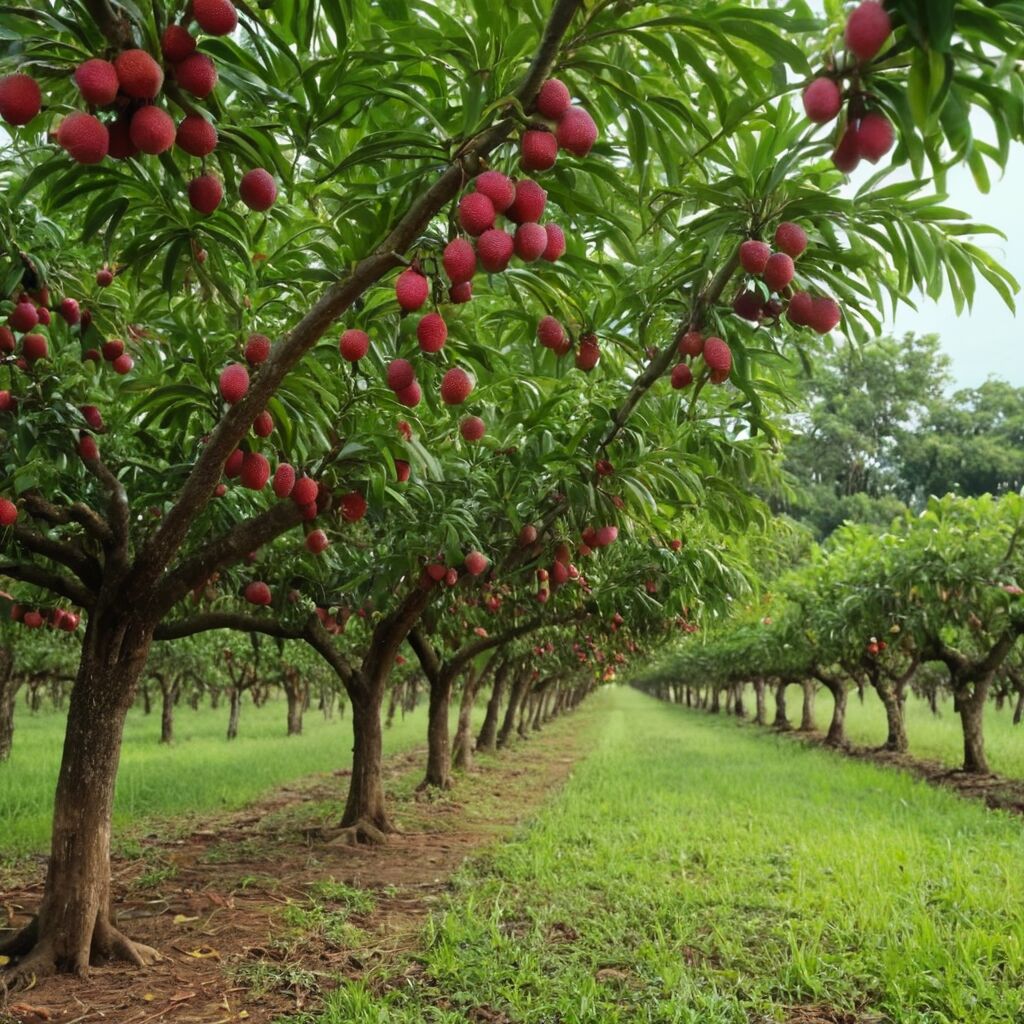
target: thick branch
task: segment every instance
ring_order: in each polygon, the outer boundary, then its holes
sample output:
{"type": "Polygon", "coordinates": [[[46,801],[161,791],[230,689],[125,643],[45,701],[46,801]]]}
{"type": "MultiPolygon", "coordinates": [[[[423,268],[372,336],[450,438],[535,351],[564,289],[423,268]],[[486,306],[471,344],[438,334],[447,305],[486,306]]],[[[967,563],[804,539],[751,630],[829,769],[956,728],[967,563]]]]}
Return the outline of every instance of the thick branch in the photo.
{"type": "Polygon", "coordinates": [[[173,640],[205,632],[225,629],[253,633],[258,633],[284,639],[303,639],[305,635],[304,625],[289,625],[281,622],[276,617],[238,612],[218,611],[201,613],[181,619],[161,622],[154,634],[154,640],[173,640]]]}
{"type": "Polygon", "coordinates": [[[68,568],[81,580],[83,584],[93,590],[99,589],[101,575],[101,568],[96,560],[86,555],[74,545],[53,539],[27,526],[16,524],[13,528],[13,535],[20,545],[30,551],[43,556],[68,568]]]}
{"type": "Polygon", "coordinates": [[[303,637],[334,670],[350,693],[354,689],[359,690],[362,686],[362,681],[357,673],[333,641],[330,635],[319,620],[314,616],[307,621],[303,637]]]}
{"type": "Polygon", "coordinates": [[[97,458],[83,460],[86,467],[103,485],[109,494],[108,514],[107,518],[112,534],[112,549],[111,554],[115,562],[123,566],[127,560],[129,536],[129,505],[126,491],[122,483],[98,456],[97,458]]]}
{"type": "Polygon", "coordinates": [[[25,508],[33,518],[41,519],[53,525],[66,525],[72,522],[76,522],[83,526],[88,533],[105,545],[113,542],[113,534],[103,517],[82,502],[76,502],[66,508],[57,506],[48,501],[36,492],[27,492],[22,497],[25,508]]]}
{"type": "Polygon", "coordinates": [[[72,579],[52,570],[29,563],[0,562],[0,576],[5,576],[10,579],[31,584],[50,591],[71,601],[83,608],[90,609],[93,603],[93,596],[84,586],[72,579]]]}
{"type": "Polygon", "coordinates": [[[413,628],[408,635],[408,641],[416,655],[425,674],[432,685],[437,685],[445,671],[431,643],[419,628],[413,628]]]}

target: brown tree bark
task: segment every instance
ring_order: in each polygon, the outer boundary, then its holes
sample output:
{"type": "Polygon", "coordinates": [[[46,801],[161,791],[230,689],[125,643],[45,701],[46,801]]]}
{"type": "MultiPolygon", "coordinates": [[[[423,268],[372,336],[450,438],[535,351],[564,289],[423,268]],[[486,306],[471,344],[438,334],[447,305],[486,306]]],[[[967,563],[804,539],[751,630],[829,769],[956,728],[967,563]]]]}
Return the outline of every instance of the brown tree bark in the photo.
{"type": "Polygon", "coordinates": [[[14,672],[14,658],[11,648],[2,647],[0,651],[0,762],[8,760],[13,745],[14,723],[14,711],[17,690],[20,684],[14,672]]]}
{"type": "Polygon", "coordinates": [[[798,731],[803,732],[813,732],[816,727],[814,712],[815,700],[815,679],[802,679],[801,683],[802,691],[802,704],[801,721],[798,731]]]}
{"type": "Polygon", "coordinates": [[[987,774],[989,770],[985,750],[983,724],[983,717],[988,688],[987,682],[977,682],[972,693],[964,692],[962,696],[957,696],[957,709],[960,715],[963,734],[963,748],[964,752],[963,771],[969,773],[987,774]]]}
{"type": "Polygon", "coordinates": [[[792,729],[792,726],[788,719],[786,704],[786,688],[789,683],[785,680],[779,680],[774,691],[776,710],[772,728],[782,731],[788,731],[792,729]]]}
{"type": "Polygon", "coordinates": [[[293,666],[285,666],[282,673],[282,685],[285,692],[287,704],[287,736],[302,735],[303,715],[308,696],[308,686],[298,671],[293,666]]]}
{"type": "Polygon", "coordinates": [[[476,748],[478,751],[493,752],[497,746],[498,725],[500,714],[500,708],[507,679],[511,668],[507,662],[502,662],[496,671],[490,697],[488,701],[485,717],[478,736],[476,748]]]}
{"type": "Polygon", "coordinates": [[[503,721],[497,737],[497,748],[502,748],[507,745],[515,729],[517,716],[524,699],[530,681],[528,669],[521,666],[514,679],[509,701],[503,721]]]}
{"type": "Polygon", "coordinates": [[[763,677],[759,677],[754,680],[753,685],[755,692],[756,710],[754,723],[758,725],[765,725],[767,722],[766,701],[765,697],[766,691],[766,684],[763,677]]]}
{"type": "Polygon", "coordinates": [[[161,734],[160,743],[169,744],[173,742],[174,724],[174,710],[180,690],[180,680],[176,676],[169,678],[161,674],[157,677],[161,690],[162,701],[161,714],[161,734]]]}

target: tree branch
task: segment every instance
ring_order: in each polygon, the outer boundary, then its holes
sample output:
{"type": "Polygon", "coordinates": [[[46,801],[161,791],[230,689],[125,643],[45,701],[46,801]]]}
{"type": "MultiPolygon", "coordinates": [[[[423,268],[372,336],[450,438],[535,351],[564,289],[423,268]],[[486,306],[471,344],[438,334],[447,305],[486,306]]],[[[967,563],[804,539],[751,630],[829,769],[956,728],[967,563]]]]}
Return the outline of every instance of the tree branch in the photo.
{"type": "Polygon", "coordinates": [[[103,485],[109,494],[108,514],[107,521],[111,531],[112,541],[109,546],[112,559],[119,569],[127,564],[129,537],[129,505],[127,495],[123,484],[99,457],[83,460],[86,467],[103,485]]]}
{"type": "Polygon", "coordinates": [[[82,608],[89,609],[93,606],[94,595],[78,582],[57,572],[29,563],[0,562],[0,576],[5,576],[10,579],[31,584],[50,591],[71,601],[82,608]]]}
{"type": "Polygon", "coordinates": [[[239,612],[219,611],[201,613],[181,619],[163,622],[155,629],[154,640],[174,640],[200,633],[223,629],[261,634],[286,639],[305,639],[305,629],[303,625],[295,626],[282,623],[278,618],[239,612]]]}
{"type": "Polygon", "coordinates": [[[74,545],[50,538],[28,526],[17,524],[13,527],[13,535],[21,546],[34,553],[41,555],[70,569],[86,587],[94,591],[99,589],[102,572],[98,562],[85,554],[74,545]]]}
{"type": "Polygon", "coordinates": [[[360,677],[333,641],[330,635],[316,616],[313,616],[307,621],[303,637],[334,670],[350,693],[354,690],[361,692],[363,684],[360,677]]]}
{"type": "Polygon", "coordinates": [[[424,672],[430,684],[436,686],[445,672],[435,650],[427,637],[423,635],[422,631],[417,627],[409,631],[408,642],[416,655],[424,672]]]}
{"type": "Polygon", "coordinates": [[[88,533],[105,545],[113,542],[113,534],[105,519],[83,502],[76,502],[66,508],[60,507],[49,502],[36,492],[29,491],[21,496],[26,509],[33,518],[41,519],[53,525],[66,525],[72,522],[76,522],[83,526],[88,533]]]}

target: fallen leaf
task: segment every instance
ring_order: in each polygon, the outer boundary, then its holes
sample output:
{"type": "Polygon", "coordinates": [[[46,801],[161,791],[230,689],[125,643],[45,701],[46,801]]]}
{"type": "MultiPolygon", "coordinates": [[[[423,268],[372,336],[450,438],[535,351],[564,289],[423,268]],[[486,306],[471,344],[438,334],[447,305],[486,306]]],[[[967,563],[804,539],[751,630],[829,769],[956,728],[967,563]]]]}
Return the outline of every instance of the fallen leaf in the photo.
{"type": "Polygon", "coordinates": [[[213,958],[220,959],[219,951],[207,946],[202,946],[195,950],[187,951],[186,955],[194,958],[201,959],[213,958]]]}
{"type": "Polygon", "coordinates": [[[173,919],[173,923],[178,924],[193,922],[199,920],[199,916],[187,916],[183,914],[177,914],[173,919]]]}

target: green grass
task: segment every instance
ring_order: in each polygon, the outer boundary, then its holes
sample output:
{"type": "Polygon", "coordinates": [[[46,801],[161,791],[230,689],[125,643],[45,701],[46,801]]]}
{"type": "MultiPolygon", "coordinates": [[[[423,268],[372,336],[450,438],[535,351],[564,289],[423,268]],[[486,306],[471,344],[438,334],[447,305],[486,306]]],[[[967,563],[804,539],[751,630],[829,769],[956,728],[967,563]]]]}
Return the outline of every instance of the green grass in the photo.
{"type": "MultiPolygon", "coordinates": [[[[239,737],[230,743],[225,740],[228,710],[225,702],[215,711],[204,705],[198,712],[185,704],[176,710],[175,743],[169,747],[160,744],[159,708],[147,716],[138,708],[131,709],[127,721],[115,802],[115,833],[128,826],[181,815],[178,825],[195,816],[217,810],[239,808],[277,786],[314,773],[350,767],[351,714],[328,721],[314,708],[305,714],[303,736],[286,736],[286,702],[273,699],[259,708],[246,699],[241,712],[239,737]]],[[[64,715],[49,710],[33,715],[21,704],[16,708],[14,745],[10,761],[0,764],[0,857],[45,851],[49,844],[53,797],[63,741],[64,715]]],[[[384,735],[386,753],[397,753],[426,742],[426,713],[424,707],[403,719],[400,712],[384,735]]]]}
{"type": "Polygon", "coordinates": [[[567,785],[516,838],[471,862],[457,877],[455,893],[427,931],[419,970],[398,962],[394,985],[374,976],[329,993],[324,1011],[290,1020],[334,1024],[454,1024],[468,1021],[735,1024],[786,1020],[788,1006],[819,1004],[898,1024],[1019,1024],[1024,1017],[1024,843],[1020,821],[883,767],[849,760],[736,723],[656,702],[633,691],[614,689],[595,695],[576,715],[590,751],[567,785]]]}
{"type": "MultiPolygon", "coordinates": [[[[906,706],[906,724],[910,751],[913,755],[955,767],[962,764],[963,753],[961,724],[951,699],[940,701],[938,716],[934,715],[926,702],[910,694],[906,706]]],[[[1024,725],[1012,725],[1013,703],[1008,703],[999,712],[990,701],[985,711],[985,739],[987,756],[992,770],[1014,778],[1024,778],[1024,725]]],[[[886,738],[886,721],[883,706],[873,690],[867,690],[862,704],[854,690],[849,695],[846,720],[847,735],[853,743],[868,746],[881,746],[886,738]]],[[[820,690],[816,700],[815,717],[820,729],[826,730],[832,713],[833,703],[829,691],[820,690]]],[[[798,686],[788,688],[787,703],[790,719],[795,725],[799,723],[802,695],[798,686]]],[[[773,703],[769,695],[769,710],[773,712],[773,703]]],[[[747,705],[752,707],[752,693],[747,705]]]]}

